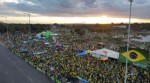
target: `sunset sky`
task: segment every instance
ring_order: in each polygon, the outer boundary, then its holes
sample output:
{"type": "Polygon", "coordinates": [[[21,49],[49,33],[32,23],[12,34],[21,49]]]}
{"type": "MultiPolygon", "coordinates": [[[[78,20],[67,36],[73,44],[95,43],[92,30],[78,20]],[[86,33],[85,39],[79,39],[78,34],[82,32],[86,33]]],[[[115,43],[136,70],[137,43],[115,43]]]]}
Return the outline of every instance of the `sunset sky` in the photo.
{"type": "MultiPolygon", "coordinates": [[[[126,23],[128,22],[129,8],[129,4],[128,0],[0,0],[0,21],[1,21],[5,22],[5,18],[1,16],[3,16],[7,17],[8,21],[8,23],[28,23],[28,18],[27,14],[23,14],[29,12],[31,15],[31,23],[76,23],[119,23],[123,22],[126,23]]],[[[133,4],[132,13],[132,22],[150,22],[150,15],[149,11],[150,5],[150,0],[134,0],[133,4]]]]}

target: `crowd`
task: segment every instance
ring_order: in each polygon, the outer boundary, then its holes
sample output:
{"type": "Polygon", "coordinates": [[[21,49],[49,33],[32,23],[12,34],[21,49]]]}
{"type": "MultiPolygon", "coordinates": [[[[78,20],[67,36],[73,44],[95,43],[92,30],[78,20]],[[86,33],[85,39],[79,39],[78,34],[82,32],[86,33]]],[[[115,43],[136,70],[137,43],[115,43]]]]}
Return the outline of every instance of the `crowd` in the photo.
{"type": "MultiPolygon", "coordinates": [[[[121,63],[114,59],[109,59],[105,61],[101,61],[100,59],[93,57],[89,54],[82,56],[77,56],[78,52],[84,49],[89,50],[95,50],[101,48],[103,48],[104,46],[99,46],[96,44],[100,41],[95,41],[91,40],[97,35],[93,32],[90,32],[90,31],[81,36],[75,33],[74,34],[70,33],[68,29],[66,30],[67,32],[59,32],[59,34],[61,34],[57,39],[57,43],[61,43],[63,45],[68,45],[66,46],[54,46],[54,42],[51,38],[47,40],[43,39],[36,39],[39,41],[35,41],[36,38],[33,33],[32,37],[26,34],[9,34],[9,40],[6,44],[14,53],[22,58],[27,62],[28,62],[38,70],[44,73],[48,76],[53,80],[58,83],[68,82],[71,81],[70,77],[75,78],[80,77],[85,79],[90,83],[123,83],[124,81],[125,67],[125,63],[121,63]],[[38,52],[43,51],[45,51],[46,49],[46,53],[37,54],[33,54],[33,52],[38,51],[38,52]],[[75,40],[80,40],[78,39],[82,40],[87,39],[87,41],[85,42],[75,42],[75,40]],[[24,52],[20,49],[23,48],[28,50],[24,52]],[[50,42],[50,44],[49,45],[43,44],[46,42],[50,42]]],[[[138,68],[130,64],[128,66],[128,75],[127,82],[130,83],[150,83],[150,67],[149,65],[147,69],[138,68]]],[[[118,51],[119,47],[125,46],[126,44],[125,43],[119,44],[111,43],[111,41],[105,43],[105,46],[107,48],[117,51],[118,51]]],[[[149,51],[149,43],[145,43],[146,47],[145,49],[149,51]]],[[[139,45],[137,42],[130,43],[134,46],[139,45]]],[[[0,35],[5,39],[6,39],[6,35],[0,35]]],[[[150,61],[149,59],[149,63],[150,65],[150,61]]]]}

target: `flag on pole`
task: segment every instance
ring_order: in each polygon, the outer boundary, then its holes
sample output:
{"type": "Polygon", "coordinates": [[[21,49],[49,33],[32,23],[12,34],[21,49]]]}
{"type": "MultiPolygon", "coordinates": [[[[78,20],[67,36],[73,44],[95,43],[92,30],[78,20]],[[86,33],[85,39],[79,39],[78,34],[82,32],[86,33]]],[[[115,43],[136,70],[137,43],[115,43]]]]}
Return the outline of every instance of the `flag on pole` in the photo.
{"type": "Polygon", "coordinates": [[[148,51],[141,49],[137,48],[131,49],[133,48],[129,48],[128,55],[127,55],[126,48],[124,47],[122,48],[120,48],[119,51],[120,54],[119,59],[120,62],[126,63],[126,54],[128,57],[127,57],[129,61],[128,63],[131,63],[136,66],[144,68],[147,68],[148,62],[148,57],[147,59],[148,55],[148,51]]]}

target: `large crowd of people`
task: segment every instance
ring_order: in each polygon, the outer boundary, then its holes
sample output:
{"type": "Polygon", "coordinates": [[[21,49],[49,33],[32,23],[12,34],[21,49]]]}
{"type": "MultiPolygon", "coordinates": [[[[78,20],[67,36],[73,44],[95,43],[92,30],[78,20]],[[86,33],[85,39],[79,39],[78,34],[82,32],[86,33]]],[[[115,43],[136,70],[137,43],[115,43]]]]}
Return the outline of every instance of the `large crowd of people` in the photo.
{"type": "MultiPolygon", "coordinates": [[[[38,39],[34,36],[37,34],[34,34],[30,35],[21,33],[19,34],[15,34],[13,33],[9,34],[9,38],[8,39],[6,34],[2,34],[1,37],[8,40],[5,44],[7,45],[9,49],[17,55],[24,59],[25,61],[29,63],[33,66],[38,70],[44,73],[48,76],[53,80],[58,83],[68,82],[72,80],[69,78],[78,78],[78,77],[86,79],[89,83],[123,83],[124,81],[125,69],[125,64],[123,63],[117,62],[119,61],[114,59],[110,59],[103,61],[102,61],[98,58],[93,57],[89,54],[87,54],[83,56],[77,56],[77,53],[84,49],[89,50],[94,50],[99,49],[104,47],[110,49],[117,51],[118,51],[120,47],[122,47],[126,45],[126,43],[121,43],[117,44],[110,41],[108,42],[104,42],[105,45],[98,45],[98,42],[102,42],[102,40],[100,41],[93,40],[92,38],[95,38],[97,35],[97,33],[88,31],[83,35],[81,36],[75,33],[71,34],[68,28],[67,29],[63,29],[65,32],[57,30],[54,31],[59,34],[57,40],[57,42],[53,41],[52,38],[46,39],[38,39]],[[55,45],[56,43],[61,44],[61,46],[57,46],[55,45]],[[83,42],[77,42],[78,39],[78,41],[83,40],[87,40],[83,42]],[[45,42],[49,42],[49,44],[45,44],[45,42]],[[34,52],[42,52],[39,54],[34,52]]],[[[143,69],[132,65],[133,64],[129,64],[128,67],[128,73],[127,82],[130,83],[150,83],[150,66],[149,64],[147,69],[143,69]]],[[[134,41],[130,44],[134,47],[138,47],[139,43],[134,41]]],[[[149,45],[150,47],[150,43],[145,43],[145,49],[149,51],[150,50],[149,45]]],[[[150,61],[149,59],[149,63],[150,65],[150,61]]]]}

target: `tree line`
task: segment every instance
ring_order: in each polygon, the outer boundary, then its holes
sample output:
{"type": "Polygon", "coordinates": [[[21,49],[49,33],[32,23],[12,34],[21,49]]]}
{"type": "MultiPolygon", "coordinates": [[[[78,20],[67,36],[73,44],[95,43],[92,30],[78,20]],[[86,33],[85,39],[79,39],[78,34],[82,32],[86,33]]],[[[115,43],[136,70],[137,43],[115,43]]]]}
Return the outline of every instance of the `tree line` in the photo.
{"type": "MultiPolygon", "coordinates": [[[[56,24],[30,24],[31,32],[32,33],[37,33],[43,31],[50,30],[54,25],[57,29],[58,27],[61,28],[65,27],[67,28],[71,28],[76,29],[71,32],[76,32],[82,35],[83,33],[84,35],[84,30],[87,29],[89,29],[91,31],[98,32],[96,31],[101,32],[113,31],[121,28],[116,28],[112,27],[119,24],[83,24],[85,25],[81,24],[75,24],[71,25],[67,24],[69,25],[65,24],[67,25],[58,24],[54,23],[56,24]]],[[[28,33],[29,31],[29,24],[6,24],[8,25],[4,24],[6,23],[0,22],[0,33],[6,33],[7,31],[7,25],[8,27],[8,31],[12,33],[16,32],[17,31],[23,32],[24,33],[28,33]]],[[[131,24],[131,29],[135,31],[141,31],[145,30],[146,31],[150,31],[150,23],[141,23],[143,24],[133,23],[135,24],[131,24]]],[[[127,25],[128,27],[128,24],[124,24],[127,25]]]]}
{"type": "MultiPolygon", "coordinates": [[[[6,24],[8,25],[4,24],[6,23],[0,22],[0,33],[6,33],[7,31],[7,25],[8,27],[8,31],[11,33],[15,33],[17,31],[24,33],[28,33],[29,31],[29,24],[6,24]]],[[[45,30],[49,30],[50,29],[50,25],[48,24],[30,24],[31,32],[34,33],[40,32],[45,30]]]]}

